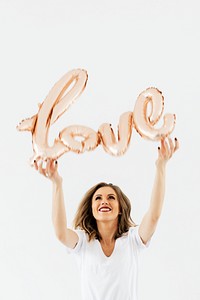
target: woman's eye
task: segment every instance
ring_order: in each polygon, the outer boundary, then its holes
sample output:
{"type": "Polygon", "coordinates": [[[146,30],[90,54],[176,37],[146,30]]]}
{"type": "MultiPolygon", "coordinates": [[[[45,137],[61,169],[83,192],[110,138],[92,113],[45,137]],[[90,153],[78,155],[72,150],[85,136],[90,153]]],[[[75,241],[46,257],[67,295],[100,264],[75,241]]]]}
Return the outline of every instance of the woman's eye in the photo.
{"type": "Polygon", "coordinates": [[[115,197],[113,196],[109,196],[109,199],[115,199],[115,197]]]}
{"type": "Polygon", "coordinates": [[[96,200],[100,200],[102,198],[99,196],[94,199],[96,200]]]}

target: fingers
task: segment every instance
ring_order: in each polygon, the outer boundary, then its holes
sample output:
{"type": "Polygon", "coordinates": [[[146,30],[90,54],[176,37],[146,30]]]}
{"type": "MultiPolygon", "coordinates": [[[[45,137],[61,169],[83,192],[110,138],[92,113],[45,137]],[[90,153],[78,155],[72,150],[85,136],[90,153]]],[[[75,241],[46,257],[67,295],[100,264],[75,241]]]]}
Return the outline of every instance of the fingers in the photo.
{"type": "Polygon", "coordinates": [[[43,168],[43,161],[41,160],[38,165],[38,169],[39,173],[46,177],[48,177],[48,173],[47,173],[45,168],[43,168]]]}
{"type": "Polygon", "coordinates": [[[34,160],[33,166],[37,171],[38,169],[38,167],[37,162],[38,161],[34,160]]]}
{"type": "Polygon", "coordinates": [[[54,162],[54,165],[55,163],[54,167],[57,172],[58,166],[58,161],[56,159],[54,162]]]}
{"type": "Polygon", "coordinates": [[[175,152],[179,149],[180,145],[178,140],[179,139],[175,138],[175,145],[174,152],[175,152]]]}
{"type": "Polygon", "coordinates": [[[174,140],[174,141],[169,137],[167,138],[165,138],[161,139],[161,147],[158,147],[159,152],[159,156],[163,159],[167,160],[171,158],[176,151],[177,151],[179,147],[179,143],[176,137],[174,140]]]}
{"type": "Polygon", "coordinates": [[[53,173],[54,175],[57,171],[58,165],[57,160],[52,160],[52,159],[48,161],[47,166],[47,171],[49,175],[49,177],[53,176],[53,173]]]}
{"type": "Polygon", "coordinates": [[[51,178],[53,175],[57,170],[58,164],[56,160],[50,159],[45,160],[45,161],[41,159],[37,159],[39,160],[34,160],[34,167],[39,173],[47,178],[51,179],[51,178]]]}
{"type": "Polygon", "coordinates": [[[48,159],[46,165],[46,171],[45,169],[46,173],[46,177],[51,177],[52,173],[53,173],[52,166],[52,160],[48,159]]]}
{"type": "Polygon", "coordinates": [[[171,158],[174,152],[174,145],[171,138],[168,138],[169,145],[170,149],[170,153],[169,158],[171,158]]]}
{"type": "Polygon", "coordinates": [[[169,148],[167,143],[165,139],[161,139],[161,147],[159,147],[159,154],[160,158],[165,159],[170,155],[169,152],[169,148]]]}
{"type": "Polygon", "coordinates": [[[169,144],[169,137],[168,140],[164,139],[164,152],[163,150],[165,157],[167,157],[167,158],[171,156],[169,144]]]}
{"type": "Polygon", "coordinates": [[[32,166],[38,171],[39,167],[40,157],[36,157],[38,158],[34,159],[32,166]]]}

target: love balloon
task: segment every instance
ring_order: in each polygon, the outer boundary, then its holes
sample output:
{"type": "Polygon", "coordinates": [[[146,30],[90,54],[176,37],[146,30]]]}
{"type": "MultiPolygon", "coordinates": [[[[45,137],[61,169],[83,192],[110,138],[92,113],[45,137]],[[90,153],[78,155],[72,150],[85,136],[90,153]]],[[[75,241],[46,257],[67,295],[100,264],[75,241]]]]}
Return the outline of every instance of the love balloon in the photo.
{"type": "Polygon", "coordinates": [[[86,87],[88,76],[86,71],[81,69],[74,69],[63,76],[52,88],[44,101],[39,107],[38,113],[32,117],[21,121],[17,127],[19,131],[31,131],[33,148],[34,153],[32,161],[40,159],[45,160],[48,158],[57,159],[66,152],[71,151],[78,153],[94,150],[101,143],[106,152],[115,156],[121,155],[125,153],[129,145],[133,127],[144,138],[156,141],[168,136],[174,129],[176,118],[174,114],[166,114],[164,117],[164,123],[162,127],[157,130],[154,126],[161,118],[164,108],[164,98],[159,90],[155,88],[149,88],[142,92],[138,97],[133,112],[125,112],[120,117],[118,128],[118,135],[117,139],[110,124],[105,123],[100,126],[98,132],[88,127],[76,125],[66,127],[59,133],[59,137],[55,139],[53,146],[49,146],[48,139],[49,129],[68,108],[83,91],[86,87]]]}

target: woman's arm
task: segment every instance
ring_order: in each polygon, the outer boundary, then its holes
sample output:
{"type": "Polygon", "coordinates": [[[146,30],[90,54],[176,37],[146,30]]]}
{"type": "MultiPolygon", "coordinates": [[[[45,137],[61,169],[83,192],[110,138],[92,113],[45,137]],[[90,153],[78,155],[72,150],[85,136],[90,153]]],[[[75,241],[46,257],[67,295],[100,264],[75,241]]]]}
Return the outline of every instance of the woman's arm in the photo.
{"type": "Polygon", "coordinates": [[[158,158],[156,162],[156,172],[155,177],[152,194],[149,208],[143,218],[141,223],[139,227],[139,234],[142,240],[145,244],[149,241],[155,230],[162,211],[163,204],[165,192],[165,181],[166,165],[168,161],[179,147],[178,141],[176,138],[174,144],[170,137],[168,139],[168,143],[165,139],[161,140],[161,147],[158,148],[158,158]]]}
{"type": "Polygon", "coordinates": [[[57,237],[62,243],[68,247],[73,248],[74,248],[78,241],[78,235],[72,230],[68,228],[67,227],[66,211],[65,210],[64,198],[62,184],[62,178],[59,174],[57,168],[57,161],[49,160],[48,160],[45,168],[42,167],[43,162],[42,161],[38,164],[37,162],[34,162],[35,167],[39,172],[40,173],[52,181],[53,189],[52,215],[52,219],[55,231],[57,237]]]}

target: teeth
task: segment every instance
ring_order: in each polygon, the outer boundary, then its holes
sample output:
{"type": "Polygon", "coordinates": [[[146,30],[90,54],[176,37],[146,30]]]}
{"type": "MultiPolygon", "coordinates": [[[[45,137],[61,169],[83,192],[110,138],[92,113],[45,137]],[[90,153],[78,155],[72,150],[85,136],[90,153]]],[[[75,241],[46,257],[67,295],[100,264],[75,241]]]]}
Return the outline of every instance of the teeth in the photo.
{"type": "Polygon", "coordinates": [[[107,212],[111,210],[110,208],[101,208],[100,211],[105,212],[107,212]]]}

